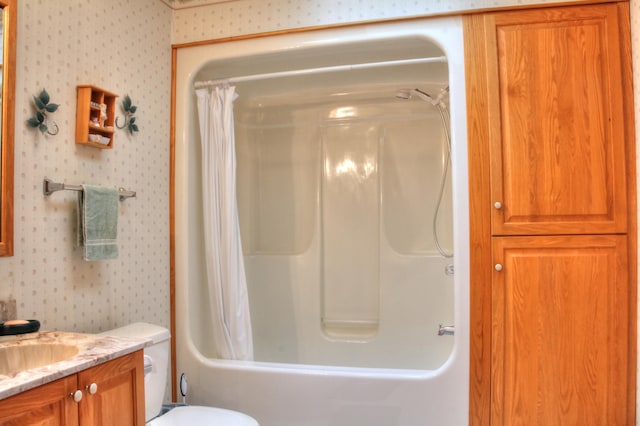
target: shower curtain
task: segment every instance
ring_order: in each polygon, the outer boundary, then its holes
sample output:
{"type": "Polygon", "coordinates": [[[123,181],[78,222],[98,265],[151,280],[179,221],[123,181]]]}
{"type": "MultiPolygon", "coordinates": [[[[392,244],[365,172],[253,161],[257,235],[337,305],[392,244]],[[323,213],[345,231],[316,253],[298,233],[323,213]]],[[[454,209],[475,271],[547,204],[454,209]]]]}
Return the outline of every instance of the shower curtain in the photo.
{"type": "Polygon", "coordinates": [[[236,195],[236,166],[234,132],[233,102],[236,98],[235,87],[225,84],[207,88],[201,88],[196,90],[202,153],[202,175],[204,230],[207,281],[211,306],[214,315],[212,331],[218,358],[226,359],[249,360],[253,359],[253,347],[247,288],[240,233],[236,195]]]}

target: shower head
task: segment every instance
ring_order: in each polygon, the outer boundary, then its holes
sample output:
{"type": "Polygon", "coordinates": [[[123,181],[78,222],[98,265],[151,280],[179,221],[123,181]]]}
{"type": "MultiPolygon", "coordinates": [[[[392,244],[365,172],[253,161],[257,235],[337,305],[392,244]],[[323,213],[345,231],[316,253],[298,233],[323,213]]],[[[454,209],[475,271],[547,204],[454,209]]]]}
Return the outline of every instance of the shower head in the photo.
{"type": "Polygon", "coordinates": [[[407,100],[414,96],[416,96],[422,100],[430,103],[435,106],[442,104],[443,98],[447,95],[449,90],[449,86],[444,87],[446,88],[441,89],[439,95],[435,99],[427,93],[419,89],[401,89],[396,92],[396,98],[407,100]]]}
{"type": "Polygon", "coordinates": [[[428,102],[433,103],[433,98],[428,94],[419,89],[400,89],[396,94],[396,98],[407,100],[415,96],[423,100],[428,102]]]}
{"type": "Polygon", "coordinates": [[[396,98],[406,100],[410,99],[411,95],[410,90],[408,89],[401,89],[396,92],[396,98]]]}

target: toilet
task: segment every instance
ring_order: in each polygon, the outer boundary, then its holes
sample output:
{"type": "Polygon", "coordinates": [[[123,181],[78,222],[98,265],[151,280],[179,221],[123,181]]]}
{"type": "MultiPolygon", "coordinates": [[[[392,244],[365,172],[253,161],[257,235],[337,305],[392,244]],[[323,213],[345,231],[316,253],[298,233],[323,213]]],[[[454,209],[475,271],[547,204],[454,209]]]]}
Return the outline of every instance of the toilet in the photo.
{"type": "Polygon", "coordinates": [[[145,323],[134,323],[123,327],[107,331],[101,334],[122,337],[146,338],[153,341],[152,345],[144,348],[144,373],[146,421],[147,426],[209,425],[214,426],[218,425],[231,426],[259,426],[258,422],[248,415],[227,409],[199,406],[179,406],[170,410],[166,414],[160,415],[162,408],[168,368],[170,334],[168,330],[156,325],[145,323]]]}

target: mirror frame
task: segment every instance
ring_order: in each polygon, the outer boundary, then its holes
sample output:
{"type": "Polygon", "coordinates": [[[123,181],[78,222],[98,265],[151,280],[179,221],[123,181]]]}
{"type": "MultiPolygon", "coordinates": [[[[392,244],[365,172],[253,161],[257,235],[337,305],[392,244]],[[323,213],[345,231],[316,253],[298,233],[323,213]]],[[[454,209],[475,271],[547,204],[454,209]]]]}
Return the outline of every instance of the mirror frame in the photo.
{"type": "Polygon", "coordinates": [[[0,172],[0,256],[13,256],[13,239],[14,217],[13,213],[14,187],[14,142],[15,120],[15,89],[16,57],[17,15],[17,0],[0,0],[3,17],[3,47],[2,110],[1,114],[2,120],[0,147],[0,172]]]}

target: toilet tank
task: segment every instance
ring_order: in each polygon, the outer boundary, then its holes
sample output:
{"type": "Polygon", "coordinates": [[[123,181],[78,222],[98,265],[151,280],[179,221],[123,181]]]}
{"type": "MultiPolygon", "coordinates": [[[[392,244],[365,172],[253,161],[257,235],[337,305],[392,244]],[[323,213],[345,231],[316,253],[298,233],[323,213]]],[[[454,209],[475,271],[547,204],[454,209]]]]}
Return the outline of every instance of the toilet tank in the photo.
{"type": "Polygon", "coordinates": [[[152,324],[144,323],[132,323],[126,326],[106,331],[101,334],[122,337],[128,337],[149,339],[153,341],[152,345],[144,348],[144,356],[145,372],[144,376],[145,398],[146,422],[160,414],[164,397],[169,363],[170,343],[170,333],[166,328],[152,324]]]}

